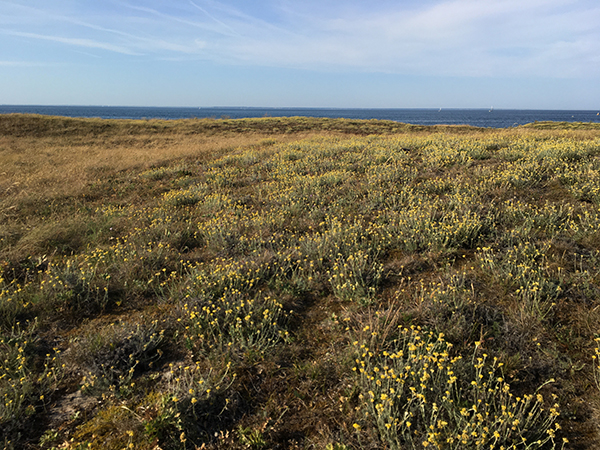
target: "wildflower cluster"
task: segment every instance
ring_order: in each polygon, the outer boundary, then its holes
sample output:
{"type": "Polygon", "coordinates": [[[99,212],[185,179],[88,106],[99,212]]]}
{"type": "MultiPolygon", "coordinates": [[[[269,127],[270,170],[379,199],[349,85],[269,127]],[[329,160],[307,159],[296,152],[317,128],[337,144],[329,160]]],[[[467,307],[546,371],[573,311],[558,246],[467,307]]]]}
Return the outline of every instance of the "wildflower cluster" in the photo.
{"type": "Polygon", "coordinates": [[[441,334],[437,336],[414,326],[410,328],[399,328],[399,336],[386,351],[374,352],[365,344],[355,343],[357,354],[355,371],[358,375],[361,389],[359,399],[367,420],[376,426],[382,441],[391,448],[418,448],[463,449],[540,448],[549,441],[553,442],[558,425],[556,421],[559,414],[556,405],[547,409],[542,395],[538,392],[520,397],[513,395],[501,372],[502,364],[495,358],[490,363],[486,354],[474,355],[470,367],[460,357],[451,355],[451,346],[441,334]]]}
{"type": "Polygon", "coordinates": [[[342,300],[349,301],[357,301],[360,303],[369,303],[374,299],[376,292],[376,286],[382,278],[383,266],[363,251],[358,251],[356,254],[350,254],[346,259],[341,255],[336,258],[330,271],[328,271],[329,277],[329,281],[336,296],[342,300]]]}
{"type": "Polygon", "coordinates": [[[58,352],[55,348],[53,354],[47,354],[41,370],[35,368],[35,360],[32,350],[34,343],[33,326],[29,328],[16,323],[9,332],[0,332],[0,430],[13,431],[24,418],[35,413],[37,408],[47,402],[46,396],[56,387],[61,377],[62,368],[58,360],[58,352]]]}
{"type": "Polygon", "coordinates": [[[471,142],[467,144],[458,140],[454,141],[438,137],[432,137],[423,148],[424,158],[426,164],[435,167],[446,167],[455,165],[470,166],[474,156],[484,155],[486,151],[482,148],[485,144],[481,142],[471,142]]]}
{"type": "Polygon", "coordinates": [[[600,338],[596,338],[595,341],[596,346],[594,349],[594,355],[592,356],[593,364],[593,369],[594,379],[597,387],[600,389],[600,338]]]}
{"type": "MultiPolygon", "coordinates": [[[[209,414],[211,409],[218,397],[227,391],[236,378],[236,374],[231,374],[231,363],[228,363],[222,371],[214,373],[211,369],[207,374],[198,364],[182,366],[174,366],[172,363],[169,367],[167,386],[165,392],[167,401],[177,405],[177,409],[181,411],[186,408],[192,411],[195,417],[199,414],[209,414]]],[[[230,403],[226,399],[224,403],[230,403]]]]}
{"type": "Polygon", "coordinates": [[[8,283],[5,277],[0,266],[0,330],[9,330],[14,326],[19,315],[23,313],[30,304],[31,291],[35,290],[35,286],[31,282],[20,283],[14,280],[8,283]]]}
{"type": "Polygon", "coordinates": [[[546,258],[550,245],[546,244],[540,247],[530,242],[522,242],[500,253],[494,253],[490,247],[479,249],[477,256],[483,269],[490,273],[494,277],[498,277],[498,281],[506,284],[519,299],[524,311],[530,317],[542,319],[548,315],[554,305],[553,300],[555,300],[562,290],[559,283],[558,273],[552,274],[546,258]]]}
{"type": "Polygon", "coordinates": [[[165,205],[179,207],[188,206],[192,206],[198,203],[203,199],[207,192],[206,185],[193,185],[193,186],[182,188],[179,190],[174,189],[169,191],[164,194],[162,200],[165,205]]]}
{"type": "Polygon", "coordinates": [[[591,161],[578,162],[576,163],[564,162],[561,168],[557,171],[558,177],[561,181],[578,200],[586,201],[598,204],[600,203],[600,184],[598,180],[600,177],[600,166],[596,159],[591,161]]]}
{"type": "Polygon", "coordinates": [[[217,351],[226,352],[230,350],[239,351],[252,351],[261,352],[287,338],[288,332],[281,326],[286,314],[281,303],[266,295],[258,295],[251,297],[234,288],[225,292],[221,297],[211,300],[196,300],[193,305],[186,303],[183,307],[190,324],[187,328],[187,336],[193,346],[205,352],[217,351]]]}
{"type": "Polygon", "coordinates": [[[162,351],[160,347],[164,337],[164,330],[157,331],[158,325],[156,321],[150,324],[112,323],[103,329],[92,331],[73,347],[74,358],[79,365],[85,368],[81,382],[81,390],[90,395],[102,395],[107,392],[117,395],[126,395],[131,389],[133,380],[136,370],[151,368],[160,358],[162,351]]]}
{"type": "Polygon", "coordinates": [[[432,312],[435,315],[442,311],[455,312],[460,311],[469,306],[474,304],[474,288],[467,278],[467,272],[462,272],[449,275],[447,280],[432,283],[428,286],[421,281],[421,285],[416,294],[416,299],[419,304],[431,304],[432,312]]]}
{"type": "Polygon", "coordinates": [[[150,442],[163,442],[175,445],[180,448],[187,448],[186,443],[191,444],[205,440],[209,431],[206,426],[210,421],[222,416],[231,406],[231,401],[229,389],[236,379],[236,375],[231,373],[231,364],[227,363],[222,369],[207,371],[198,364],[170,364],[164,377],[166,380],[160,392],[155,391],[146,396],[140,408],[144,413],[144,418],[138,417],[142,424],[140,440],[145,439],[150,442]]]}

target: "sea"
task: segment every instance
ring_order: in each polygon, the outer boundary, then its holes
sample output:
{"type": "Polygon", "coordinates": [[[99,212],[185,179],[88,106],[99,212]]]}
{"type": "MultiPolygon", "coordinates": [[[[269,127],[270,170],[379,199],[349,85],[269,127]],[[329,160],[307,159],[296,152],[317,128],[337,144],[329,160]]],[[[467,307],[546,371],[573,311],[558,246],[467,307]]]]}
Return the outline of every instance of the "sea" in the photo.
{"type": "Polygon", "coordinates": [[[459,125],[467,125],[490,128],[505,128],[543,121],[572,122],[600,122],[600,110],[536,110],[484,108],[478,109],[434,108],[291,108],[229,107],[142,107],[120,106],[90,106],[0,105],[0,114],[19,113],[88,118],[119,119],[164,119],[168,120],[194,118],[234,119],[241,118],[274,117],[291,117],[295,116],[314,117],[387,120],[418,125],[434,125],[438,124],[459,125]]]}

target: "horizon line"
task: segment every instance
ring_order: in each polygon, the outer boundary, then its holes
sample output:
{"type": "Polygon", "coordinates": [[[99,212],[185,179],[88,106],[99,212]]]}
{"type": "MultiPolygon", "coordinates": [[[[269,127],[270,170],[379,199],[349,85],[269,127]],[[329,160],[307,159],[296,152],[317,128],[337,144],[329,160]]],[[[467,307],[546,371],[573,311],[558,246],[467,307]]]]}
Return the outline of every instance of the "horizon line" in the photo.
{"type": "Polygon", "coordinates": [[[0,107],[62,107],[117,108],[162,108],[185,109],[238,109],[242,110],[247,109],[296,110],[300,109],[309,110],[437,110],[441,111],[446,110],[466,110],[511,111],[600,111],[600,109],[578,109],[556,108],[522,108],[470,107],[363,107],[309,106],[166,106],[130,105],[113,105],[91,104],[0,104],[0,107]]]}

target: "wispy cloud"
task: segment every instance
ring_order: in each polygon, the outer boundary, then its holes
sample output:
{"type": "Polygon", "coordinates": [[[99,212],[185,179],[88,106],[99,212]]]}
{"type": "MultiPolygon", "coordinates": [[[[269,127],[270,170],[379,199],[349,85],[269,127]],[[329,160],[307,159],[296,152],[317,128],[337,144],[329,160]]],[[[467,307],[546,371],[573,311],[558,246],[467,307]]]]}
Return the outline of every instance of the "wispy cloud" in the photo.
{"type": "Polygon", "coordinates": [[[40,40],[51,41],[72,46],[79,47],[100,49],[132,56],[141,54],[134,51],[126,47],[98,41],[90,39],[78,38],[71,38],[33,33],[13,31],[5,31],[4,34],[9,35],[34,39],[40,40]]]}
{"type": "Polygon", "coordinates": [[[600,26],[600,4],[593,0],[444,0],[366,3],[358,0],[306,1],[296,2],[281,0],[242,2],[207,0],[147,0],[112,0],[91,6],[59,0],[52,2],[37,0],[26,6],[0,0],[0,7],[8,4],[12,16],[0,23],[6,34],[81,48],[98,49],[130,56],[142,56],[173,61],[185,57],[210,59],[225,64],[246,64],[319,70],[340,70],[373,71],[420,75],[459,76],[539,76],[563,77],[600,75],[600,26]]]}
{"type": "Polygon", "coordinates": [[[125,15],[122,10],[103,9],[100,13],[92,15],[90,11],[55,11],[51,5],[25,6],[0,1],[0,7],[4,4],[12,5],[14,17],[3,26],[0,19],[0,33],[7,35],[54,42],[68,46],[103,50],[130,56],[159,55],[170,53],[194,54],[199,52],[206,46],[206,42],[180,25],[197,28],[197,23],[175,17],[171,18],[178,25],[169,27],[164,24],[165,15],[146,7],[129,8],[144,13],[140,15],[125,15]],[[35,28],[35,32],[29,31],[35,28]]]}
{"type": "Polygon", "coordinates": [[[217,24],[227,31],[226,35],[227,34],[235,36],[239,36],[239,34],[230,26],[229,25],[210,14],[207,10],[201,7],[195,3],[191,1],[190,0],[190,4],[199,10],[217,24]]]}
{"type": "Polygon", "coordinates": [[[580,71],[594,71],[599,74],[597,65],[590,60],[590,49],[600,52],[600,36],[596,24],[600,22],[600,7],[586,2],[551,0],[532,0],[527,2],[508,0],[477,1],[471,0],[430,2],[410,8],[390,7],[373,11],[355,9],[346,14],[318,13],[310,18],[300,13],[295,16],[300,22],[291,24],[297,33],[304,28],[310,31],[297,38],[272,36],[268,33],[250,32],[244,41],[230,42],[230,51],[241,59],[269,64],[332,68],[337,67],[411,74],[468,76],[516,76],[570,76],[580,71]],[[560,52],[566,43],[570,44],[571,52],[560,52]]]}
{"type": "Polygon", "coordinates": [[[0,67],[39,67],[48,66],[49,64],[45,62],[27,61],[20,61],[4,60],[0,60],[0,67]]]}

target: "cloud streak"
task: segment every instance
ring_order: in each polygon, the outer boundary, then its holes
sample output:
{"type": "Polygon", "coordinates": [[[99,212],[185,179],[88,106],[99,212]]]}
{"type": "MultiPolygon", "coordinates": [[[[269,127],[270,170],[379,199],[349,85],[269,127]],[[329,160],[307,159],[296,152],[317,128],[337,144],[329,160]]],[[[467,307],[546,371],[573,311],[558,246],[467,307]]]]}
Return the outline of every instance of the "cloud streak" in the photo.
{"type": "Polygon", "coordinates": [[[362,11],[342,16],[315,15],[312,22],[297,24],[296,29],[309,28],[310,32],[297,39],[282,39],[262,33],[249,33],[245,42],[231,42],[231,52],[241,59],[264,63],[331,68],[340,67],[397,73],[462,76],[568,76],[588,70],[592,73],[598,73],[598,68],[590,58],[590,49],[600,50],[599,30],[593,24],[600,23],[600,11],[598,7],[575,8],[565,12],[568,3],[575,2],[533,0],[529,2],[499,1],[478,2],[467,0],[458,0],[449,2],[437,2],[427,8],[418,8],[410,10],[390,9],[372,12],[362,11]],[[560,51],[568,42],[572,52],[560,51]]]}
{"type": "Polygon", "coordinates": [[[600,75],[600,64],[596,55],[600,55],[600,5],[592,0],[463,0],[437,0],[425,2],[407,2],[383,1],[374,5],[355,0],[326,2],[309,0],[303,2],[259,1],[250,4],[231,1],[201,0],[182,0],[116,1],[106,2],[100,11],[87,10],[83,5],[60,1],[50,3],[37,0],[28,7],[0,1],[13,14],[0,25],[6,35],[75,47],[102,50],[128,56],[173,60],[185,57],[207,59],[223,64],[246,65],[337,71],[383,72],[427,76],[583,77],[600,75]]]}
{"type": "Polygon", "coordinates": [[[4,60],[0,60],[0,67],[41,67],[50,65],[48,63],[31,61],[24,61],[4,60]]]}
{"type": "Polygon", "coordinates": [[[225,23],[215,17],[203,8],[199,6],[195,3],[192,1],[190,1],[190,4],[200,11],[216,23],[227,31],[226,35],[236,36],[240,36],[235,30],[225,23]]]}
{"type": "Polygon", "coordinates": [[[98,49],[100,49],[132,56],[141,55],[141,54],[133,51],[126,47],[103,42],[96,41],[91,39],[77,38],[70,38],[58,36],[44,35],[35,33],[21,32],[4,32],[4,34],[8,35],[40,40],[50,41],[71,46],[98,49]]]}

